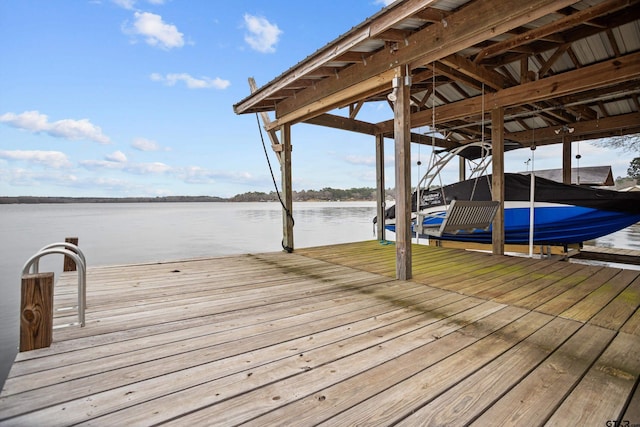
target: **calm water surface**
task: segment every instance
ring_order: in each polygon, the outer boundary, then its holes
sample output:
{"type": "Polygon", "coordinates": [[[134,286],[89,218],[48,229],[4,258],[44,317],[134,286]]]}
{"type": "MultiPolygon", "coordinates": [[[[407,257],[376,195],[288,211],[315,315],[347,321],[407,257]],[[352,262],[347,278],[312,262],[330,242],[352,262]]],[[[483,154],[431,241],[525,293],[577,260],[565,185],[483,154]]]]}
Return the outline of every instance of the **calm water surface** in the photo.
{"type": "MultiPolygon", "coordinates": [[[[274,203],[141,203],[137,204],[66,204],[0,205],[0,235],[3,242],[0,259],[0,323],[0,385],[3,384],[17,349],[19,332],[20,275],[23,264],[42,247],[51,243],[63,241],[65,237],[78,237],[89,267],[94,266],[175,260],[201,257],[281,251],[282,219],[280,204],[274,203]]],[[[372,219],[375,215],[375,202],[294,203],[294,243],[297,248],[374,239],[372,219]]],[[[40,262],[40,272],[53,271],[58,275],[62,267],[62,255],[49,255],[40,262]]]]}
{"type": "MultiPolygon", "coordinates": [[[[142,203],[138,204],[68,204],[0,205],[0,235],[3,242],[0,259],[0,292],[0,384],[3,384],[17,350],[19,326],[20,272],[26,260],[47,244],[63,241],[65,237],[78,237],[89,267],[93,266],[174,260],[213,256],[281,251],[282,220],[280,204],[275,203],[142,203]]],[[[294,203],[294,241],[297,248],[374,239],[372,219],[375,214],[375,202],[294,203]]],[[[592,243],[601,246],[627,248],[640,250],[640,223],[592,243]]],[[[40,271],[53,271],[58,275],[62,266],[62,255],[52,255],[41,259],[40,271]]]]}

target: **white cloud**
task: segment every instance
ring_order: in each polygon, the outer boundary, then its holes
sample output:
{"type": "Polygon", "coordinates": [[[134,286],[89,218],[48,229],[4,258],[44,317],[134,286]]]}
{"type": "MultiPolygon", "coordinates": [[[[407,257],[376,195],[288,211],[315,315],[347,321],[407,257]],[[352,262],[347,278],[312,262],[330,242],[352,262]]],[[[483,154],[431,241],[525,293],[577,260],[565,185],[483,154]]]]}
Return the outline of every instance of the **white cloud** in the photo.
{"type": "Polygon", "coordinates": [[[114,3],[122,8],[130,10],[133,9],[136,2],[136,0],[113,0],[114,3]]]}
{"type": "Polygon", "coordinates": [[[249,14],[244,15],[245,26],[248,31],[245,35],[244,39],[253,49],[263,53],[271,53],[275,52],[275,46],[278,42],[282,32],[277,25],[270,23],[266,18],[254,16],[249,14]]]}
{"type": "Polygon", "coordinates": [[[78,181],[78,177],[72,174],[50,171],[38,171],[31,169],[15,168],[0,172],[1,179],[13,186],[39,186],[43,184],[49,185],[53,184],[63,186],[75,186],[78,181]]]}
{"type": "Polygon", "coordinates": [[[150,174],[161,174],[170,172],[174,169],[170,166],[160,162],[155,162],[151,163],[141,163],[127,164],[124,169],[125,171],[136,174],[143,174],[141,175],[150,174]]]}
{"type": "MultiPolygon", "coordinates": [[[[227,182],[247,184],[248,183],[261,183],[265,179],[256,177],[248,172],[240,172],[213,170],[197,166],[179,167],[173,167],[162,162],[136,163],[108,159],[106,160],[86,160],[79,162],[80,166],[91,171],[104,171],[108,170],[137,175],[163,175],[177,179],[187,184],[211,184],[219,182],[227,182]]],[[[117,157],[113,154],[106,157],[117,157]]]]}
{"type": "Polygon", "coordinates": [[[167,50],[178,47],[182,47],[184,43],[183,33],[179,32],[175,25],[165,23],[160,15],[147,12],[134,12],[135,21],[132,26],[123,25],[123,31],[127,34],[140,35],[144,37],[147,44],[167,50]]]}
{"type": "Polygon", "coordinates": [[[163,83],[168,86],[174,86],[177,82],[182,81],[190,89],[207,89],[211,88],[218,89],[226,89],[230,84],[229,80],[224,80],[218,77],[214,78],[214,79],[204,76],[200,78],[196,78],[186,73],[171,73],[164,76],[158,73],[154,73],[150,75],[151,80],[163,83]]]}
{"type": "Polygon", "coordinates": [[[216,171],[196,166],[190,166],[174,171],[177,177],[187,183],[192,184],[209,184],[221,181],[233,182],[240,183],[255,182],[256,178],[248,172],[238,172],[216,171]]]}
{"type": "Polygon", "coordinates": [[[38,164],[53,168],[67,168],[72,166],[72,164],[69,160],[66,154],[56,151],[24,150],[11,150],[13,151],[2,150],[0,153],[0,158],[8,160],[19,161],[23,161],[31,163],[38,164]]]}
{"type": "Polygon", "coordinates": [[[384,6],[382,7],[385,7],[393,3],[396,0],[377,0],[373,3],[376,4],[380,4],[384,6]]]}
{"type": "MultiPolygon", "coordinates": [[[[137,0],[112,0],[115,4],[123,8],[129,10],[133,10],[135,7],[136,2],[137,4],[137,0]]],[[[165,0],[148,0],[146,1],[150,4],[157,5],[161,5],[165,3],[165,0]]]]}
{"type": "Polygon", "coordinates": [[[65,119],[54,122],[48,122],[48,116],[37,111],[27,111],[20,114],[10,113],[6,113],[0,116],[0,122],[5,123],[13,127],[30,131],[35,133],[39,133],[43,132],[55,137],[73,140],[89,140],[103,144],[109,144],[110,140],[102,131],[100,127],[94,125],[87,119],[73,120],[75,119],[65,119]]]}
{"type": "MultiPolygon", "coordinates": [[[[160,145],[156,142],[145,138],[137,138],[133,140],[131,146],[140,151],[150,152],[153,151],[160,151],[161,149],[160,145]]],[[[168,151],[168,149],[165,150],[168,151]]]]}
{"type": "Polygon", "coordinates": [[[103,169],[118,170],[139,175],[154,174],[162,174],[174,171],[172,167],[163,163],[158,162],[148,163],[133,163],[108,160],[85,160],[80,162],[81,166],[89,170],[96,170],[103,169]]]}
{"type": "Polygon", "coordinates": [[[83,160],[85,161],[80,161],[80,165],[85,168],[90,170],[103,169],[112,169],[121,170],[124,168],[124,164],[120,162],[107,160],[83,160]]]}
{"type": "Polygon", "coordinates": [[[349,155],[345,157],[345,161],[350,164],[357,165],[375,166],[376,162],[375,156],[361,156],[349,155]]]}
{"type": "Polygon", "coordinates": [[[106,161],[117,162],[122,163],[127,162],[127,158],[125,154],[119,150],[105,156],[106,161]]]}

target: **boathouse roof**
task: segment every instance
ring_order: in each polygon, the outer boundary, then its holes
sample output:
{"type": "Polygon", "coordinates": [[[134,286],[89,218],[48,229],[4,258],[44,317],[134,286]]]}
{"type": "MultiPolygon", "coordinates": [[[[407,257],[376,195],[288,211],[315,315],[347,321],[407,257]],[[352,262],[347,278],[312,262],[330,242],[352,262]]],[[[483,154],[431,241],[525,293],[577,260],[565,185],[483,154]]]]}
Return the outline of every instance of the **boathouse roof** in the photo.
{"type": "MultiPolygon", "coordinates": [[[[540,145],[562,142],[564,137],[573,141],[640,133],[640,5],[634,0],[530,0],[399,0],[332,41],[234,105],[235,113],[275,112],[276,120],[267,124],[269,129],[302,122],[369,134],[381,134],[393,138],[393,105],[389,110],[389,120],[376,123],[365,122],[356,117],[365,102],[387,101],[398,67],[404,67],[411,76],[411,127],[432,126],[445,138],[435,140],[437,145],[450,148],[492,135],[489,110],[504,107],[504,141],[540,145]]],[[[431,137],[412,133],[412,142],[432,143],[431,137]]]]}

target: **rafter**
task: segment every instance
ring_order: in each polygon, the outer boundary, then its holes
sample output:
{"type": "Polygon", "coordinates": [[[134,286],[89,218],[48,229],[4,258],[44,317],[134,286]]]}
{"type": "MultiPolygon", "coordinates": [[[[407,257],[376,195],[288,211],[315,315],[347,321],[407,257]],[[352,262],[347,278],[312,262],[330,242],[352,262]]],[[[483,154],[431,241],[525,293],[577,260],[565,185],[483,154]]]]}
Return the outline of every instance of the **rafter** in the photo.
{"type": "Polygon", "coordinates": [[[329,114],[322,114],[322,115],[309,119],[305,123],[323,126],[333,128],[370,135],[376,135],[379,131],[378,127],[374,124],[350,118],[329,114]]]}
{"type": "Polygon", "coordinates": [[[364,102],[365,101],[361,100],[357,102],[357,103],[349,105],[349,118],[354,120],[360,110],[364,104],[364,102]]]}
{"type": "MultiPolygon", "coordinates": [[[[513,106],[537,102],[609,86],[640,78],[640,53],[634,53],[621,58],[611,60],[536,81],[505,89],[486,95],[486,109],[513,106]]],[[[482,110],[482,100],[480,96],[437,107],[435,112],[436,124],[479,114],[482,110]]],[[[430,123],[432,111],[425,110],[412,115],[411,120],[414,126],[430,123]]],[[[392,121],[386,121],[379,124],[382,130],[385,131],[393,126],[392,121]]]]}
{"type": "Polygon", "coordinates": [[[335,40],[316,53],[312,61],[305,61],[290,69],[276,81],[260,88],[255,93],[234,105],[234,111],[238,114],[246,113],[254,105],[282,89],[302,76],[306,76],[310,72],[321,66],[329,60],[350,51],[352,47],[374,35],[378,34],[392,27],[395,23],[412,16],[422,10],[433,1],[417,0],[406,0],[402,8],[395,8],[387,11],[376,20],[368,25],[361,26],[347,35],[335,40]]]}
{"type": "MultiPolygon", "coordinates": [[[[575,130],[570,136],[575,140],[584,140],[600,138],[604,136],[611,136],[617,134],[621,129],[633,131],[640,128],[640,113],[630,113],[630,114],[615,116],[588,121],[583,121],[574,123],[570,126],[575,130]]],[[[557,126],[534,130],[536,131],[534,136],[531,131],[526,131],[510,133],[505,133],[505,138],[514,141],[518,142],[525,146],[529,146],[535,136],[535,145],[545,145],[559,143],[562,137],[561,132],[555,133],[562,128],[557,126]]]]}
{"type": "Polygon", "coordinates": [[[410,31],[395,29],[391,28],[375,36],[376,39],[381,40],[395,42],[403,42],[413,33],[410,31]]]}
{"type": "Polygon", "coordinates": [[[578,0],[530,0],[527,8],[523,9],[519,0],[504,0],[500,8],[495,7],[493,0],[477,0],[449,16],[446,23],[437,23],[426,27],[410,36],[407,44],[401,44],[398,51],[381,50],[370,57],[366,64],[354,64],[341,71],[338,79],[326,79],[319,82],[316,90],[304,90],[297,93],[295,98],[289,98],[279,103],[276,108],[277,123],[294,122],[331,110],[338,104],[342,104],[346,98],[354,97],[365,88],[381,84],[380,80],[386,77],[388,82],[395,74],[393,67],[403,64],[412,64],[420,60],[426,65],[433,61],[455,53],[461,49],[528,23],[562,7],[575,3],[578,0]]]}
{"type": "Polygon", "coordinates": [[[434,7],[429,7],[425,9],[418,12],[413,16],[414,18],[434,23],[441,21],[451,14],[451,12],[445,10],[433,8],[434,7]]]}
{"type": "Polygon", "coordinates": [[[551,23],[531,30],[524,33],[501,42],[496,43],[479,52],[475,60],[476,63],[480,62],[487,58],[506,52],[515,48],[550,35],[558,33],[574,27],[576,25],[588,21],[601,15],[607,14],[623,8],[630,4],[630,0],[608,0],[599,4],[557,20],[551,23]]]}
{"type": "Polygon", "coordinates": [[[483,83],[493,89],[497,90],[511,86],[516,83],[508,79],[508,78],[497,72],[478,65],[460,55],[454,54],[441,59],[440,62],[481,83],[483,83]]]}

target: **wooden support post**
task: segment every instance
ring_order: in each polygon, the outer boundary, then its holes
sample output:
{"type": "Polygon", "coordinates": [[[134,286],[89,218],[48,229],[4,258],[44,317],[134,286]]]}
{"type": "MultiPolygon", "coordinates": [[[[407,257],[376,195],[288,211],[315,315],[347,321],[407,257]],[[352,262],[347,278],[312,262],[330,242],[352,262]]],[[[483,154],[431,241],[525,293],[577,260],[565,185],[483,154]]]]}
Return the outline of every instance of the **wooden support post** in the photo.
{"type": "Polygon", "coordinates": [[[54,273],[42,273],[25,275],[22,277],[21,292],[20,323],[20,343],[19,348],[21,352],[41,348],[50,347],[52,340],[53,318],[53,293],[54,273]]]}
{"type": "Polygon", "coordinates": [[[384,158],[384,136],[381,134],[376,134],[376,184],[377,192],[376,190],[377,210],[377,238],[380,242],[386,239],[385,220],[386,197],[385,192],[385,181],[384,158]]]}
{"type": "MultiPolygon", "coordinates": [[[[77,267],[75,261],[69,257],[65,255],[64,258],[63,271],[76,271],[77,267]]],[[[65,243],[70,243],[75,245],[78,246],[78,241],[80,240],[76,237],[69,237],[65,238],[65,243]]]]}
{"type": "MultiPolygon", "coordinates": [[[[282,158],[281,154],[282,150],[282,147],[278,139],[276,134],[276,130],[271,128],[271,121],[268,113],[264,111],[260,113],[265,129],[267,129],[267,132],[270,139],[272,148],[275,153],[277,158],[280,163],[282,163],[282,158]]],[[[252,93],[256,92],[258,89],[257,85],[253,77],[249,77],[248,81],[249,81],[250,88],[252,93]]]]}
{"type": "Polygon", "coordinates": [[[411,223],[411,183],[410,144],[411,140],[410,127],[410,86],[406,80],[406,74],[405,67],[397,67],[393,85],[396,93],[396,100],[394,106],[395,167],[396,199],[396,278],[400,280],[408,280],[412,278],[411,223]]]}
{"type": "Polygon", "coordinates": [[[283,212],[283,249],[288,252],[293,252],[294,248],[294,240],[293,229],[294,223],[293,218],[292,197],[292,186],[291,155],[292,151],[291,136],[291,124],[284,124],[281,128],[281,143],[283,147],[281,155],[282,196],[284,205],[283,212]]]}
{"type": "Polygon", "coordinates": [[[571,157],[572,153],[572,140],[565,140],[565,136],[563,134],[562,141],[562,148],[563,152],[562,155],[562,175],[564,184],[571,184],[572,181],[571,176],[571,171],[572,167],[571,165],[572,161],[571,157]]]}
{"type": "Polygon", "coordinates": [[[492,250],[493,254],[504,254],[504,245],[505,241],[504,228],[504,196],[505,192],[504,165],[504,108],[499,107],[492,110],[491,114],[492,120],[492,197],[494,201],[500,201],[500,207],[497,212],[492,225],[492,250]]]}

